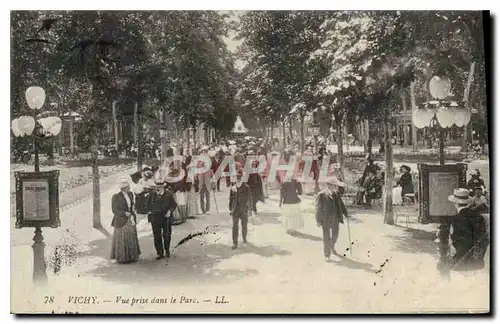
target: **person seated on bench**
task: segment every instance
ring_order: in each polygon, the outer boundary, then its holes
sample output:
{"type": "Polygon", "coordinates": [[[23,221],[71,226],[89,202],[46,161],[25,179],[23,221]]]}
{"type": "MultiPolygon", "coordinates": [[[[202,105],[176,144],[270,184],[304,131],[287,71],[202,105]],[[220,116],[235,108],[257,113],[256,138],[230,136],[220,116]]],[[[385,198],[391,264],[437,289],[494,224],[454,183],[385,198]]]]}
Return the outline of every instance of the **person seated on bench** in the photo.
{"type": "Polygon", "coordinates": [[[398,186],[401,186],[402,190],[401,191],[401,196],[403,203],[414,203],[414,194],[413,181],[411,173],[411,168],[406,165],[402,165],[400,168],[400,171],[402,174],[400,178],[397,183],[398,186]]]}
{"type": "Polygon", "coordinates": [[[381,179],[377,176],[377,170],[370,170],[367,178],[365,183],[366,183],[365,197],[366,201],[366,206],[367,208],[371,207],[371,204],[372,200],[381,199],[382,197],[382,183],[381,179]]]}

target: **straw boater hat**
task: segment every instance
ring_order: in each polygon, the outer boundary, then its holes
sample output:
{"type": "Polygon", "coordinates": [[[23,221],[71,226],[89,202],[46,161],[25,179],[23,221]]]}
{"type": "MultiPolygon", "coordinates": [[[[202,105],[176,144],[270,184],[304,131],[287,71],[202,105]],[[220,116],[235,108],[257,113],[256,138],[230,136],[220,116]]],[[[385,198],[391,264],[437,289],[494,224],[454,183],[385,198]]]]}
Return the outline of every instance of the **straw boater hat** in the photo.
{"type": "Polygon", "coordinates": [[[129,187],[130,185],[127,179],[123,178],[119,181],[118,185],[119,189],[123,189],[129,187]]]}
{"type": "Polygon", "coordinates": [[[166,182],[163,178],[159,177],[160,178],[156,178],[155,181],[155,185],[158,186],[166,186],[167,183],[166,182]]]}
{"type": "Polygon", "coordinates": [[[328,184],[334,185],[340,187],[344,187],[345,185],[344,183],[340,181],[337,177],[333,176],[332,176],[328,178],[326,182],[328,184]]]}
{"type": "Polygon", "coordinates": [[[448,200],[454,203],[465,205],[472,203],[472,199],[469,195],[469,190],[462,188],[461,188],[454,189],[453,194],[448,197],[448,200]]]}

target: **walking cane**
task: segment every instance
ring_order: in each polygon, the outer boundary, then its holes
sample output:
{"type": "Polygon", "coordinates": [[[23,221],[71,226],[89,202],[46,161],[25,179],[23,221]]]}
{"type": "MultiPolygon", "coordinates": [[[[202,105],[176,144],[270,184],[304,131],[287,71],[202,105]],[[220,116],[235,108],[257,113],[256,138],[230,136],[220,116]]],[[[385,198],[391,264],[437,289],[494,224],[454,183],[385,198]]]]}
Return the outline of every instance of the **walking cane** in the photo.
{"type": "Polygon", "coordinates": [[[352,258],[353,255],[352,248],[352,244],[350,228],[350,224],[349,217],[346,217],[347,223],[348,232],[349,246],[350,254],[352,258]]]}
{"type": "Polygon", "coordinates": [[[219,213],[219,211],[215,195],[215,191],[216,192],[214,188],[213,191],[213,196],[212,194],[214,201],[217,213],[219,213]]]}

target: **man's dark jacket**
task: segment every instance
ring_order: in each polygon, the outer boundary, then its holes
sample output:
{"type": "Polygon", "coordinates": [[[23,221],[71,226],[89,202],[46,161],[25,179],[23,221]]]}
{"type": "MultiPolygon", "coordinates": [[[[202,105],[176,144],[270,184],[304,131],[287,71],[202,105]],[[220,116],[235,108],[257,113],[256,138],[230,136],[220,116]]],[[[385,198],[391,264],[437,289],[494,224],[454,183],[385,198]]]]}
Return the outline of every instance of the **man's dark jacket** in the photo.
{"type": "Polygon", "coordinates": [[[150,200],[149,204],[150,208],[150,212],[148,214],[148,221],[152,223],[161,223],[166,216],[177,208],[177,204],[175,201],[173,194],[169,190],[165,190],[161,196],[156,192],[155,192],[150,195],[150,200]]]}
{"type": "Polygon", "coordinates": [[[250,187],[246,183],[242,183],[240,187],[235,191],[231,188],[230,192],[229,201],[229,209],[232,213],[233,216],[244,217],[248,216],[248,213],[251,207],[252,199],[252,192],[250,187]]]}
{"type": "Polygon", "coordinates": [[[338,193],[332,191],[331,195],[325,191],[319,192],[316,202],[316,212],[315,214],[317,223],[321,224],[322,226],[331,225],[337,222],[343,223],[343,214],[348,218],[348,213],[346,208],[338,193]]]}
{"type": "Polygon", "coordinates": [[[467,207],[461,210],[451,221],[452,232],[451,236],[452,244],[456,251],[456,254],[454,255],[452,260],[456,269],[479,269],[484,267],[484,255],[488,246],[488,238],[487,234],[486,223],[483,216],[467,207]]]}

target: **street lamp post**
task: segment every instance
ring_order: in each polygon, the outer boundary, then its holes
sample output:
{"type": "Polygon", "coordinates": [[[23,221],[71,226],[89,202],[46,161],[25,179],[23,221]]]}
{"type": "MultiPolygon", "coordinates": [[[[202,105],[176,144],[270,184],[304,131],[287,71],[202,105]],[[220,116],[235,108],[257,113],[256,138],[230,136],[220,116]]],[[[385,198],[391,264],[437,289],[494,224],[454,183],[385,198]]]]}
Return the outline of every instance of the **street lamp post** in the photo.
{"type": "MultiPolygon", "coordinates": [[[[429,90],[434,100],[425,103],[423,108],[418,108],[413,111],[412,121],[417,128],[432,127],[436,127],[439,134],[439,161],[440,165],[445,165],[445,157],[444,144],[445,130],[455,125],[459,127],[466,127],[471,118],[471,113],[465,106],[459,107],[458,103],[448,99],[450,95],[451,83],[449,79],[435,76],[429,81],[429,90]]],[[[450,223],[445,221],[441,221],[438,226],[438,236],[439,242],[438,249],[440,256],[440,261],[439,265],[440,269],[445,269],[447,265],[447,257],[449,250],[450,223]]]]}
{"type": "MultiPolygon", "coordinates": [[[[37,113],[42,107],[45,101],[45,91],[40,87],[29,87],[26,92],[26,100],[33,113],[29,116],[22,116],[12,121],[12,131],[16,137],[28,136],[32,136],[34,148],[34,172],[40,172],[38,150],[38,145],[40,139],[58,135],[61,129],[62,123],[60,117],[48,117],[35,120],[37,113]]],[[[35,234],[33,238],[33,281],[37,284],[42,284],[47,282],[46,267],[44,256],[44,250],[45,246],[41,226],[37,225],[35,228],[35,234]]]]}

